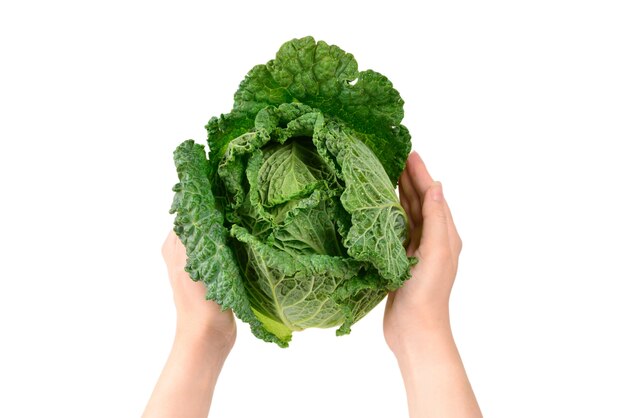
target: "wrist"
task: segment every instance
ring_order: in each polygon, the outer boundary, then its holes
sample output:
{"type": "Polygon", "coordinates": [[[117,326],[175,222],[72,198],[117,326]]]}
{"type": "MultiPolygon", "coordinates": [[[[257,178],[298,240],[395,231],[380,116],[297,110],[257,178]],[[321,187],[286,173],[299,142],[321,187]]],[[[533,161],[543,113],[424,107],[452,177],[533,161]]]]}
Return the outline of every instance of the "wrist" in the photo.
{"type": "Polygon", "coordinates": [[[400,330],[396,331],[394,337],[387,340],[391,350],[398,359],[414,352],[418,348],[431,345],[436,342],[440,342],[453,341],[449,315],[446,311],[436,315],[421,315],[409,323],[404,325],[400,330]]]}
{"type": "Polygon", "coordinates": [[[456,347],[450,327],[443,327],[441,328],[426,330],[422,330],[418,333],[412,334],[401,340],[392,350],[400,367],[401,371],[419,369],[418,364],[422,364],[427,359],[432,359],[452,350],[456,347]]]}
{"type": "Polygon", "coordinates": [[[188,324],[182,324],[178,323],[176,328],[176,332],[174,342],[175,345],[190,347],[195,352],[204,352],[213,355],[225,358],[231,350],[234,344],[236,337],[236,328],[233,327],[232,332],[228,332],[208,326],[209,327],[195,327],[188,324]]]}

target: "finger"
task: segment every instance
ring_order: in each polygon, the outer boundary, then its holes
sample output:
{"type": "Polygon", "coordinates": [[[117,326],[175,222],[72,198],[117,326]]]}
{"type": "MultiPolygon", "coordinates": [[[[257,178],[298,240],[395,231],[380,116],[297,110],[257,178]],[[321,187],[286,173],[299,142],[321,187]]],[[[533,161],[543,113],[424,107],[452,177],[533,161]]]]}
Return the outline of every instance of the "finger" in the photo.
{"type": "Polygon", "coordinates": [[[161,248],[163,257],[165,258],[174,251],[171,250],[174,248],[175,244],[175,240],[177,239],[176,235],[173,230],[170,230],[166,238],[163,243],[161,248]]]}
{"type": "Polygon", "coordinates": [[[446,212],[448,229],[448,235],[451,248],[454,254],[458,255],[461,251],[462,246],[462,242],[450,210],[447,200],[444,199],[444,207],[446,212]]]}
{"type": "Polygon", "coordinates": [[[415,188],[414,184],[412,177],[411,169],[416,163],[417,153],[413,150],[409,155],[407,159],[406,165],[404,171],[406,174],[408,182],[407,186],[410,186],[410,188],[407,188],[407,191],[419,196],[419,192],[417,188],[415,188]]]}
{"type": "Polygon", "coordinates": [[[423,222],[422,207],[426,191],[432,184],[432,178],[428,172],[422,159],[416,152],[412,152],[409,156],[407,162],[407,166],[405,170],[408,183],[404,185],[405,190],[410,190],[415,197],[412,201],[412,211],[410,214],[416,227],[412,233],[411,241],[407,249],[407,254],[414,254],[419,246],[422,234],[422,226],[423,222]]]}
{"type": "Polygon", "coordinates": [[[448,217],[446,212],[441,183],[435,181],[426,191],[422,210],[423,220],[422,235],[419,247],[419,253],[425,257],[447,255],[450,250],[448,226],[448,217]]]}
{"type": "Polygon", "coordinates": [[[421,202],[417,193],[410,184],[409,173],[405,170],[401,177],[402,193],[405,203],[404,208],[408,218],[410,227],[409,236],[409,243],[407,247],[407,254],[413,254],[418,247],[421,235],[422,225],[421,202]]]}
{"type": "Polygon", "coordinates": [[[410,207],[407,196],[406,187],[404,184],[405,182],[406,181],[402,179],[405,177],[405,171],[403,171],[400,176],[398,184],[399,192],[399,199],[402,207],[405,212],[405,213],[409,213],[410,207]]]}
{"type": "MultiPolygon", "coordinates": [[[[410,156],[409,166],[408,170],[413,181],[415,187],[419,192],[422,196],[432,182],[432,178],[419,154],[413,152],[414,156],[410,156]]],[[[444,197],[443,201],[446,214],[448,219],[449,239],[451,246],[451,250],[456,254],[460,253],[462,245],[461,240],[455,225],[447,202],[444,197]]]]}
{"type": "Polygon", "coordinates": [[[410,181],[408,178],[408,174],[406,170],[401,173],[399,184],[400,192],[400,201],[403,208],[408,217],[409,225],[412,232],[415,228],[418,220],[414,219],[413,215],[413,206],[419,206],[419,202],[414,202],[415,196],[410,185],[410,181]]]}
{"type": "Polygon", "coordinates": [[[391,307],[395,298],[396,291],[392,291],[388,293],[387,297],[387,301],[385,311],[387,312],[391,307]]]}
{"type": "Polygon", "coordinates": [[[407,181],[410,185],[406,187],[411,191],[411,215],[417,228],[420,228],[423,220],[421,211],[422,205],[423,200],[418,191],[413,187],[412,182],[410,177],[410,173],[407,172],[407,181]]]}
{"type": "Polygon", "coordinates": [[[416,253],[418,248],[421,236],[421,232],[418,236],[412,236],[406,251],[408,256],[415,256],[416,253]]]}
{"type": "Polygon", "coordinates": [[[419,196],[422,201],[426,192],[433,182],[433,180],[426,167],[424,162],[416,152],[412,152],[409,156],[407,163],[407,168],[412,187],[419,196]]]}

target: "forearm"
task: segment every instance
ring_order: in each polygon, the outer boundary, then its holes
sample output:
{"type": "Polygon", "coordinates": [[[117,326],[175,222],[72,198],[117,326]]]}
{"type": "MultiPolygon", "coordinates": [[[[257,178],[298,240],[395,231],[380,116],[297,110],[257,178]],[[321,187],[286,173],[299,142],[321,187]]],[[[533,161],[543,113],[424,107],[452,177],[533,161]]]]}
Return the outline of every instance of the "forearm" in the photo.
{"type": "Polygon", "coordinates": [[[406,388],[410,417],[415,418],[427,417],[458,418],[482,417],[479,407],[473,392],[452,335],[449,320],[435,326],[423,327],[416,331],[408,334],[396,354],[406,388]]]}
{"type": "Polygon", "coordinates": [[[203,418],[207,417],[217,379],[230,349],[228,344],[220,342],[219,336],[207,337],[177,333],[171,352],[146,408],[143,417],[148,418],[162,417],[203,418]]]}

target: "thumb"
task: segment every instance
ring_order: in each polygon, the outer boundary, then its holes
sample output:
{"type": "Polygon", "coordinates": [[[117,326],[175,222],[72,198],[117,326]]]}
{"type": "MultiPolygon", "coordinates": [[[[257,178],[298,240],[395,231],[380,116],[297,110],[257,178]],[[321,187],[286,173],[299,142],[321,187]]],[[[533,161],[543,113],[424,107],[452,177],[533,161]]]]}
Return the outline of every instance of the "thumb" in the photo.
{"type": "Polygon", "coordinates": [[[419,251],[422,256],[428,256],[428,254],[437,253],[448,248],[448,229],[447,224],[448,222],[441,182],[433,182],[431,186],[426,191],[422,208],[423,223],[422,228],[422,234],[419,247],[419,251]]]}

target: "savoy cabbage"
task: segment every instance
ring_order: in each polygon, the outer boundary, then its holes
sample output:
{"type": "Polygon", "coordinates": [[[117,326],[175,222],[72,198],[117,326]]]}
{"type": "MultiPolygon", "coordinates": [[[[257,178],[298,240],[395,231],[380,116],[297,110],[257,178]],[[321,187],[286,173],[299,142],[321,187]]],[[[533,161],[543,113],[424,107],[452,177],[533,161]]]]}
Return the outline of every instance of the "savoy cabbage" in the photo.
{"type": "Polygon", "coordinates": [[[233,310],[240,319],[250,324],[252,332],[259,338],[286,347],[293,332],[311,327],[338,327],[337,335],[349,333],[351,326],[380,302],[389,291],[396,289],[408,278],[412,259],[407,258],[403,244],[407,236],[407,219],[395,193],[395,187],[410,149],[410,134],[402,124],[403,100],[386,77],[371,70],[359,72],[354,57],[337,47],[307,37],[286,42],[279,50],[275,59],[253,68],[240,84],[231,112],[211,119],[207,125],[209,152],[208,160],[204,146],[186,140],[175,150],[174,157],[180,182],[174,187],[175,195],[171,211],[176,214],[174,230],[186,247],[188,259],[186,269],[193,280],[202,280],[207,288],[207,298],[233,310]]]}

